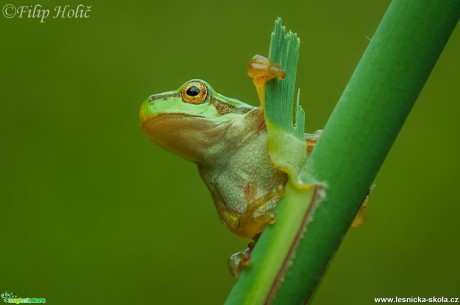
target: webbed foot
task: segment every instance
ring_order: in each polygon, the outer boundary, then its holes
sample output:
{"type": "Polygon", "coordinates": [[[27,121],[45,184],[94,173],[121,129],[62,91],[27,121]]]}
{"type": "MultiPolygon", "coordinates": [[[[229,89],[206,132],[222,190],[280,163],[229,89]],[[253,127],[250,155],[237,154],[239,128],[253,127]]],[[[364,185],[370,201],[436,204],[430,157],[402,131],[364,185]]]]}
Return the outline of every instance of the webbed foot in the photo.
{"type": "Polygon", "coordinates": [[[259,98],[261,107],[265,107],[264,106],[265,101],[264,96],[265,83],[274,78],[285,79],[285,72],[280,65],[275,63],[271,61],[267,58],[260,55],[255,55],[251,60],[248,69],[248,75],[253,78],[253,81],[257,91],[259,98]]]}
{"type": "Polygon", "coordinates": [[[259,236],[258,234],[254,239],[254,241],[250,243],[249,243],[247,248],[241,251],[235,253],[231,255],[228,259],[228,267],[230,272],[232,276],[236,279],[238,278],[243,268],[247,267],[251,262],[251,257],[250,255],[252,251],[259,236]]]}

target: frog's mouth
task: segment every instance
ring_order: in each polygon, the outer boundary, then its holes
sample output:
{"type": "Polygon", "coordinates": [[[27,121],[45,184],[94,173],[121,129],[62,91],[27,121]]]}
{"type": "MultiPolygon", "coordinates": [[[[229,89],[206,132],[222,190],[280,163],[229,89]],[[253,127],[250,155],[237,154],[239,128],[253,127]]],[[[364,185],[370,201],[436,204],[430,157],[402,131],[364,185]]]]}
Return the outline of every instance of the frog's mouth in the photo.
{"type": "Polygon", "coordinates": [[[141,118],[141,129],[152,141],[165,148],[191,161],[198,162],[202,159],[204,153],[210,149],[225,134],[227,127],[225,122],[218,123],[214,120],[205,117],[176,113],[170,113],[166,114],[160,114],[153,117],[147,117],[141,118]]]}
{"type": "Polygon", "coordinates": [[[205,131],[211,129],[216,126],[216,122],[211,119],[201,116],[184,114],[180,113],[169,113],[167,114],[161,114],[151,117],[141,118],[141,128],[143,132],[150,136],[152,135],[154,136],[159,133],[166,131],[172,136],[174,135],[174,131],[185,132],[183,131],[194,132],[205,131]]]}

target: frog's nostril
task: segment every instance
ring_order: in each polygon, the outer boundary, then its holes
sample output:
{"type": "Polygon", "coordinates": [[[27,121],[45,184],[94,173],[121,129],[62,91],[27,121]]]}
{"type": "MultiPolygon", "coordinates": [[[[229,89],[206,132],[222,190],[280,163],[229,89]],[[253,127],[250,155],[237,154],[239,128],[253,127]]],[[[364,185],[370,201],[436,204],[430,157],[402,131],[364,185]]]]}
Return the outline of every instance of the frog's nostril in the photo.
{"type": "Polygon", "coordinates": [[[149,96],[148,100],[151,101],[153,101],[157,99],[158,98],[154,95],[150,95],[152,96],[149,96]]]}

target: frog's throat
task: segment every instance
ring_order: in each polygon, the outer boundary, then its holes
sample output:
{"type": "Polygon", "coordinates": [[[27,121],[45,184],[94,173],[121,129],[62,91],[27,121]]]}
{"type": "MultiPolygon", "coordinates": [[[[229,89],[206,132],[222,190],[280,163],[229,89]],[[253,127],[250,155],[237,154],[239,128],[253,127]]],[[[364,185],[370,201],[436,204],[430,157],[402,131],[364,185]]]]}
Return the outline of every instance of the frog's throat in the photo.
{"type": "Polygon", "coordinates": [[[166,149],[196,163],[206,163],[218,157],[224,153],[231,153],[231,149],[238,149],[250,135],[265,128],[262,112],[255,108],[249,112],[227,121],[221,121],[209,118],[184,114],[162,114],[142,120],[141,128],[146,135],[154,142],[166,149]]]}

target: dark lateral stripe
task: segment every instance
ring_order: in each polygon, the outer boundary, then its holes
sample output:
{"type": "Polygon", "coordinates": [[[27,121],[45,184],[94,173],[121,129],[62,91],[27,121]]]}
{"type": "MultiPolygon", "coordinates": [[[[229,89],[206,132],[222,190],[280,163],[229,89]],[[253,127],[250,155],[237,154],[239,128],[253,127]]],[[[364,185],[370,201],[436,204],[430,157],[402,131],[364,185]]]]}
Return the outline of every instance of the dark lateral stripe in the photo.
{"type": "Polygon", "coordinates": [[[238,113],[243,114],[251,110],[250,108],[242,107],[236,107],[232,105],[225,102],[223,102],[214,97],[212,97],[210,102],[216,109],[218,113],[224,115],[230,113],[238,113]]]}
{"type": "Polygon", "coordinates": [[[162,99],[166,99],[172,97],[178,97],[180,96],[180,92],[175,92],[177,93],[173,93],[164,95],[151,95],[148,99],[151,101],[162,99]]]}
{"type": "Polygon", "coordinates": [[[218,113],[223,115],[231,112],[235,108],[234,106],[221,101],[215,98],[211,98],[211,102],[212,104],[216,109],[218,113]]]}

